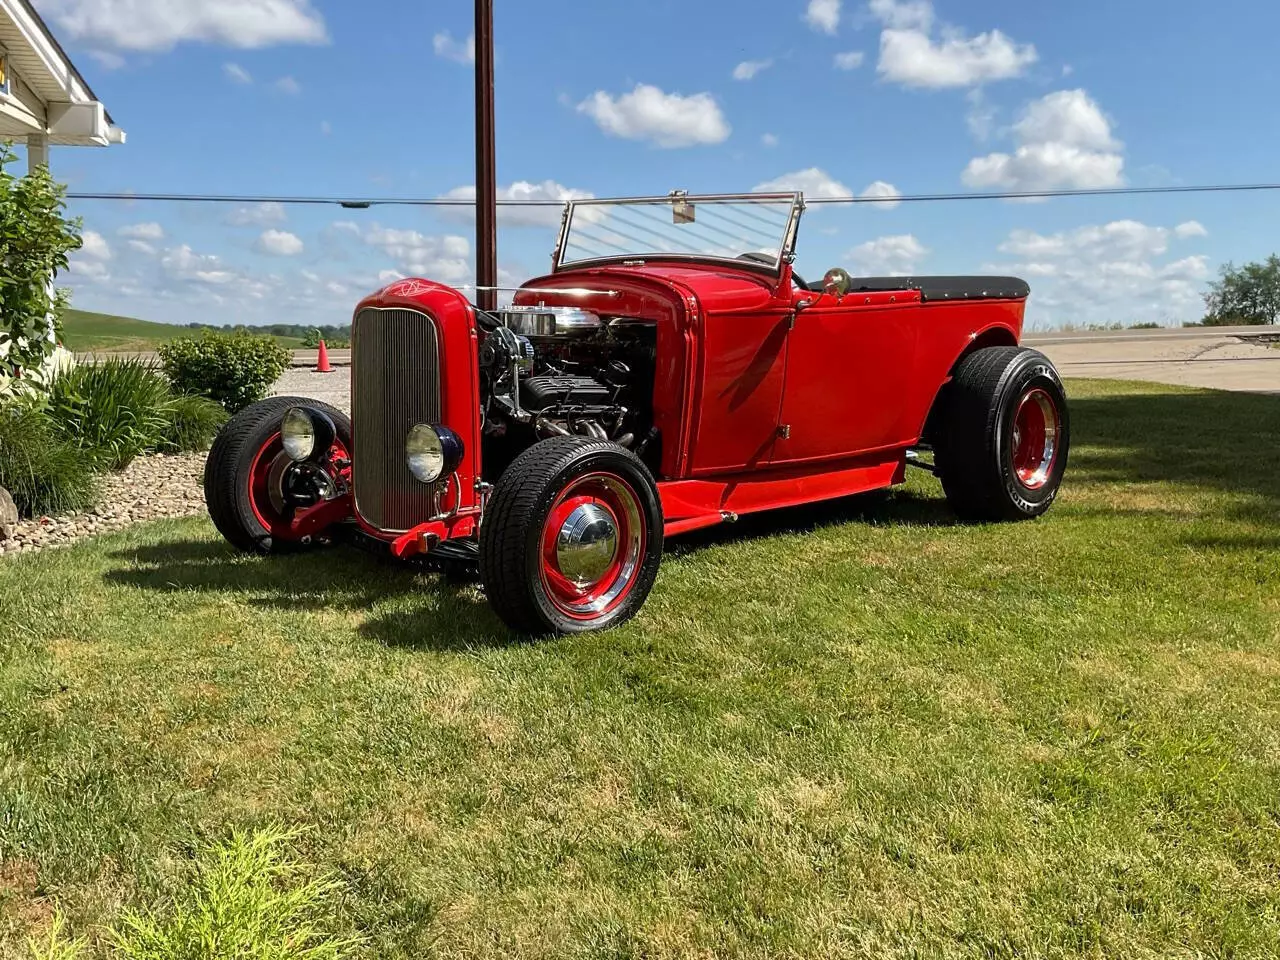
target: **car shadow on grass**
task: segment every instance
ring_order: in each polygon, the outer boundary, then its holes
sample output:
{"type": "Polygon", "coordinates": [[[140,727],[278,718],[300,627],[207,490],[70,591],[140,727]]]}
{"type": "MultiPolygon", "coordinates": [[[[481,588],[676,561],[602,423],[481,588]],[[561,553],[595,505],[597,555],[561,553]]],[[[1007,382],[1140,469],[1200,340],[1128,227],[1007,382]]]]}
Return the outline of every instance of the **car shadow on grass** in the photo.
{"type": "Polygon", "coordinates": [[[909,526],[938,528],[958,526],[960,522],[942,496],[927,497],[908,490],[896,489],[749,515],[734,522],[682,535],[668,540],[666,550],[668,556],[685,556],[712,546],[746,542],[793,534],[811,534],[823,529],[857,523],[879,526],[909,526]]]}
{"type": "Polygon", "coordinates": [[[104,573],[105,582],[160,593],[215,593],[236,596],[246,607],[293,613],[324,611],[362,612],[393,604],[392,612],[372,614],[354,629],[362,636],[391,647],[442,651],[505,647],[521,641],[503,627],[474,585],[454,582],[406,564],[343,545],[282,556],[258,557],[241,554],[221,542],[172,540],[113,553],[110,558],[128,564],[104,573]]]}
{"type": "Polygon", "coordinates": [[[1246,517],[1233,509],[1234,518],[1280,524],[1280,397],[1257,394],[1199,391],[1178,393],[1122,394],[1072,398],[1071,407],[1073,434],[1069,481],[1123,484],[1165,483],[1257,498],[1265,516],[1251,511],[1246,517]]]}

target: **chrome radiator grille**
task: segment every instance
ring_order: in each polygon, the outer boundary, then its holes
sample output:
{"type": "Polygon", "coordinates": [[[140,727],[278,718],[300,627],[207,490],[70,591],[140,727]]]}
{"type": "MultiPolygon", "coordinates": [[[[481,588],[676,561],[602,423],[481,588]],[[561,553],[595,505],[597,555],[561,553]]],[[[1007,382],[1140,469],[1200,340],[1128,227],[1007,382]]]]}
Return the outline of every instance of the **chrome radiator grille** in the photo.
{"type": "Polygon", "coordinates": [[[426,314],[404,309],[367,309],[357,314],[352,331],[353,485],[357,511],[369,524],[387,532],[406,532],[437,514],[438,494],[443,492],[443,484],[425,485],[413,478],[407,467],[404,448],[407,434],[416,423],[437,424],[441,422],[441,387],[437,328],[426,314]]]}

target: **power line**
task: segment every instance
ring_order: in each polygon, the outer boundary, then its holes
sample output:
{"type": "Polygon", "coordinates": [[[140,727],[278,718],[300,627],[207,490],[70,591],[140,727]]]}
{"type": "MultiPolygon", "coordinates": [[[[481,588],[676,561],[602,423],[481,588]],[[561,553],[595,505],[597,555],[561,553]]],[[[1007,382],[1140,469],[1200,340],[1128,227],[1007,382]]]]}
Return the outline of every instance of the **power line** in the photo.
{"type": "MultiPolygon", "coordinates": [[[[1267,192],[1280,190],[1280,183],[1181,186],[1101,188],[1093,189],[920,194],[883,197],[866,197],[854,196],[805,198],[808,205],[846,205],[987,200],[1027,200],[1060,198],[1215,193],[1267,192]]],[[[337,206],[347,209],[367,209],[379,206],[470,208],[475,206],[475,200],[443,197],[423,198],[401,197],[367,198],[247,196],[180,194],[153,194],[118,192],[68,192],[68,200],[87,200],[181,202],[227,204],[255,204],[272,203],[288,205],[337,206]]],[[[498,200],[500,207],[564,207],[565,200],[498,200]]]]}

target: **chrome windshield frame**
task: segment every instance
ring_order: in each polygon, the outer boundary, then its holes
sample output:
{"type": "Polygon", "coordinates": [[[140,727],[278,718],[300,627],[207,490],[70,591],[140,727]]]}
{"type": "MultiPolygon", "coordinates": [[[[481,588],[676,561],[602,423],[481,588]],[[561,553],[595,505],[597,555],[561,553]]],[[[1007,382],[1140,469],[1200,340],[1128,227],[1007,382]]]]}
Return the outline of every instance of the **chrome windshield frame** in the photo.
{"type": "Polygon", "coordinates": [[[647,260],[718,264],[730,264],[736,267],[780,275],[784,263],[794,262],[799,225],[805,206],[803,194],[797,192],[708,195],[688,195],[678,192],[666,196],[628,198],[571,200],[566,203],[556,248],[553,257],[553,273],[568,269],[578,269],[621,263],[642,262],[647,260]],[[683,253],[657,250],[643,251],[565,262],[565,255],[576,212],[581,207],[592,207],[689,203],[695,205],[702,203],[776,203],[791,203],[790,213],[778,251],[776,266],[758,262],[745,261],[738,257],[683,253]]]}

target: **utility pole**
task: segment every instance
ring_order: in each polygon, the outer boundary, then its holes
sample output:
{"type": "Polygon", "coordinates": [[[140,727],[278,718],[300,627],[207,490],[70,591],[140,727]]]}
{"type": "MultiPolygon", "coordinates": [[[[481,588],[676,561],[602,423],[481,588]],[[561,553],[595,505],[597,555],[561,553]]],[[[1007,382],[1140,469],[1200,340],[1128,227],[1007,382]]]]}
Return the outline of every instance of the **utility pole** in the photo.
{"type": "Polygon", "coordinates": [[[497,284],[497,181],[496,177],[493,0],[475,0],[476,159],[477,287],[477,302],[482,309],[493,310],[497,305],[497,291],[493,289],[497,284]]]}

